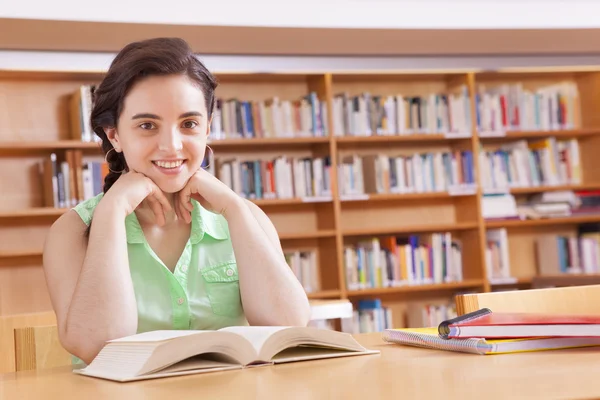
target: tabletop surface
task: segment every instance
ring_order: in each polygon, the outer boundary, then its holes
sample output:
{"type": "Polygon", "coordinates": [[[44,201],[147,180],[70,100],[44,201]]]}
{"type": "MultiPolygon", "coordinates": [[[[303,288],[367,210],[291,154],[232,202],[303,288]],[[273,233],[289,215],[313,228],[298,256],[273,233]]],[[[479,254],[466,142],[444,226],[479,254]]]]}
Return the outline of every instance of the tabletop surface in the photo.
{"type": "Polygon", "coordinates": [[[380,399],[384,398],[397,399],[415,398],[422,399],[467,399],[471,398],[508,399],[600,398],[600,347],[579,349],[486,356],[430,350],[384,343],[380,334],[356,335],[357,340],[367,348],[381,350],[381,354],[301,362],[254,368],[157,379],[125,383],[115,382],[73,374],[70,367],[12,373],[0,375],[0,399],[149,399],[185,399],[190,398],[247,399],[380,399]]]}

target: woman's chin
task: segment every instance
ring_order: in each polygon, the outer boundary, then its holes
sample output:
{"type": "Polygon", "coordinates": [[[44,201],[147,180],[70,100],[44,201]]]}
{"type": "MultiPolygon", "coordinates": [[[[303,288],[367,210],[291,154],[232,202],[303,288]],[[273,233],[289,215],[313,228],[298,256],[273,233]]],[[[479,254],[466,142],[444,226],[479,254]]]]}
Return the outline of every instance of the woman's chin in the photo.
{"type": "Polygon", "coordinates": [[[162,179],[158,179],[154,181],[161,191],[171,194],[176,193],[182,190],[186,185],[189,178],[187,179],[183,176],[176,176],[178,177],[173,177],[165,179],[163,176],[162,179]]]}

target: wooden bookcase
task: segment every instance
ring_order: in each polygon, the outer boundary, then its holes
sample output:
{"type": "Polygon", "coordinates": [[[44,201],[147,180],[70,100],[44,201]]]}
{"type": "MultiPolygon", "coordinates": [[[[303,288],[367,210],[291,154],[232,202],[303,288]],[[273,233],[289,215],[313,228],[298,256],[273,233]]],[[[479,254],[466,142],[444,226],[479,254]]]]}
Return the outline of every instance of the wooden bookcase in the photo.
{"type": "MultiPolygon", "coordinates": [[[[479,179],[479,148],[490,148],[516,140],[533,140],[546,137],[577,138],[580,142],[583,179],[582,184],[547,187],[519,188],[510,191],[516,196],[554,190],[598,189],[600,183],[600,72],[574,70],[570,71],[484,72],[443,72],[377,73],[361,72],[294,74],[216,74],[220,81],[218,97],[257,100],[274,97],[292,100],[314,91],[325,104],[328,116],[327,137],[312,137],[211,140],[216,159],[232,156],[272,157],[276,155],[305,154],[330,157],[332,197],[312,201],[300,198],[255,200],[271,218],[278,230],[285,249],[311,248],[316,250],[321,284],[319,291],[309,293],[311,298],[348,298],[355,302],[361,299],[381,298],[384,302],[425,301],[468,291],[487,292],[499,287],[529,287],[536,274],[534,240],[541,232],[572,232],[580,222],[600,221],[600,215],[537,220],[484,221],[481,212],[483,192],[480,185],[465,192],[381,193],[364,196],[341,196],[338,190],[338,165],[345,156],[374,153],[405,154],[426,151],[472,151],[475,182],[479,179]],[[354,290],[346,287],[345,247],[373,237],[425,234],[448,231],[462,242],[463,280],[455,282],[354,290]],[[408,135],[358,136],[340,135],[333,127],[333,100],[337,93],[394,95],[400,93],[407,96],[460,91],[464,87],[468,92],[471,123],[464,135],[417,133],[408,135]],[[476,107],[474,95],[481,86],[520,82],[529,89],[563,81],[575,82],[579,90],[581,117],[577,127],[568,130],[508,132],[503,136],[480,137],[476,128],[476,107]],[[510,285],[496,285],[489,282],[485,265],[485,230],[500,227],[508,228],[512,274],[518,281],[510,285]]],[[[102,77],[101,73],[65,72],[4,71],[0,78],[0,315],[51,310],[43,275],[41,251],[48,227],[66,210],[44,207],[38,165],[43,157],[69,149],[81,149],[86,159],[103,160],[97,144],[71,140],[69,120],[69,98],[81,85],[98,83],[102,77]]]]}

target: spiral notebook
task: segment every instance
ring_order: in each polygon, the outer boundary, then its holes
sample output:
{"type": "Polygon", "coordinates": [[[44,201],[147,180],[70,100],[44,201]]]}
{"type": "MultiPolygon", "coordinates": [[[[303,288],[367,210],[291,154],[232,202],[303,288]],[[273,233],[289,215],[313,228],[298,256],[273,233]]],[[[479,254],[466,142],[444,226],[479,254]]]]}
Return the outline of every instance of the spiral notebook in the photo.
{"type": "Polygon", "coordinates": [[[486,355],[554,350],[581,347],[600,346],[600,337],[548,337],[513,339],[496,339],[492,340],[481,338],[456,338],[444,339],[439,335],[437,327],[425,328],[386,329],[383,333],[383,340],[389,343],[419,347],[431,349],[486,355]]]}

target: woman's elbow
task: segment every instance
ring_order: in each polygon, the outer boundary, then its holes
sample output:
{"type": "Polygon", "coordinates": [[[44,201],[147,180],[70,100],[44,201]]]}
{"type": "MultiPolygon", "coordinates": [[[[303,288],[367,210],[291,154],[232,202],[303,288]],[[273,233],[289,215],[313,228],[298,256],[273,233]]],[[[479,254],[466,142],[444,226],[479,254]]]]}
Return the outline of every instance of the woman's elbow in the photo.
{"type": "Polygon", "coordinates": [[[66,332],[63,332],[63,334],[59,335],[59,339],[64,349],[70,354],[82,360],[85,364],[89,365],[98,354],[102,348],[104,344],[94,340],[93,338],[85,337],[82,335],[70,335],[66,332]]]}

